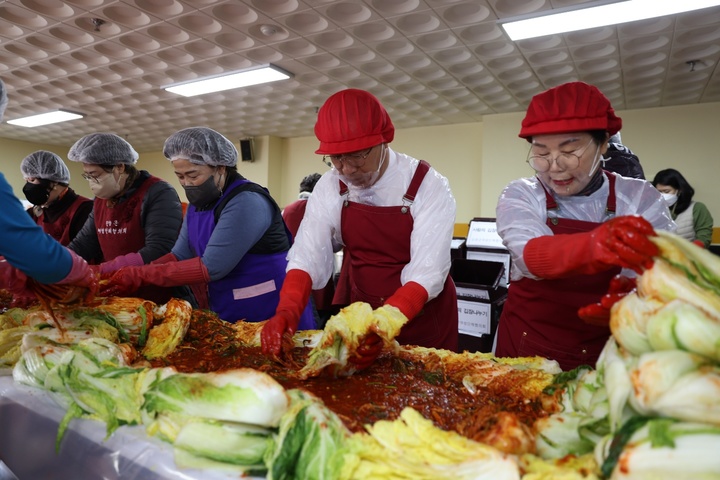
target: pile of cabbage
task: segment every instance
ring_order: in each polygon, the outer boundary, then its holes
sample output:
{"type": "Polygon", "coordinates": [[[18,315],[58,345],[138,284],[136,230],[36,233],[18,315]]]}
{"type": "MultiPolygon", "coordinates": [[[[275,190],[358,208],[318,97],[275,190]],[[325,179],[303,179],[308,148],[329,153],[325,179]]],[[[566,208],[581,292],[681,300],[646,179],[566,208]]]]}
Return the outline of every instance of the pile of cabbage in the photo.
{"type": "MultiPolygon", "coordinates": [[[[70,312],[62,335],[39,315],[32,322],[7,315],[0,329],[6,337],[0,360],[15,358],[14,381],[46,390],[67,411],[58,431],[58,447],[73,418],[90,418],[105,422],[108,437],[122,425],[142,425],[148,434],[172,445],[175,461],[179,468],[219,469],[265,476],[269,479],[440,479],[547,480],[720,478],[720,348],[720,258],[674,235],[660,232],[655,240],[662,254],[638,279],[638,289],[612,307],[611,336],[596,365],[558,374],[546,392],[556,413],[535,422],[537,453],[517,457],[436,427],[410,407],[395,421],[379,421],[354,435],[319,399],[300,389],[286,390],[268,375],[248,368],[214,373],[180,373],[172,368],[152,368],[137,361],[136,345],[145,358],[164,357],[182,341],[192,310],[178,299],[161,306],[140,305],[124,316],[106,306],[91,315],[70,312]]],[[[330,328],[316,346],[313,367],[343,369],[357,333],[330,328]]],[[[368,308],[359,306],[351,312],[362,313],[368,308]]]]}
{"type": "Polygon", "coordinates": [[[537,453],[544,458],[592,455],[599,466],[601,477],[613,479],[635,479],[720,478],[720,337],[720,258],[705,250],[670,233],[658,232],[655,242],[661,251],[653,266],[639,277],[637,291],[626,296],[612,307],[610,324],[612,335],[597,362],[596,368],[582,367],[558,377],[555,384],[561,399],[562,411],[537,422],[537,453]]]}
{"type": "Polygon", "coordinates": [[[519,467],[513,458],[493,448],[467,439],[453,432],[441,431],[409,407],[396,422],[379,422],[369,428],[369,434],[351,434],[339,418],[314,396],[298,389],[286,390],[268,375],[252,369],[238,369],[215,373],[179,373],[172,368],[131,368],[123,351],[117,344],[102,338],[87,338],[71,344],[63,344],[35,335],[13,371],[14,381],[46,390],[66,411],[57,436],[57,449],[72,418],[88,418],[105,422],[108,436],[122,425],[143,425],[147,433],[172,445],[176,465],[181,468],[214,469],[262,475],[269,479],[364,479],[369,478],[446,479],[520,479],[519,467]]]}

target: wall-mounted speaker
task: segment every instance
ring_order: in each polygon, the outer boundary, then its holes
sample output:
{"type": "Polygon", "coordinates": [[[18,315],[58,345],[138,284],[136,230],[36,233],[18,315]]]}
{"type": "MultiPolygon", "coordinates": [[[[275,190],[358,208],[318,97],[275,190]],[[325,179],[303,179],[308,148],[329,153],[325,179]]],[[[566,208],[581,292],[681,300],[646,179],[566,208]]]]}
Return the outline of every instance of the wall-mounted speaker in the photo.
{"type": "Polygon", "coordinates": [[[242,161],[254,162],[253,142],[251,138],[244,138],[239,140],[240,150],[240,156],[242,161]]]}

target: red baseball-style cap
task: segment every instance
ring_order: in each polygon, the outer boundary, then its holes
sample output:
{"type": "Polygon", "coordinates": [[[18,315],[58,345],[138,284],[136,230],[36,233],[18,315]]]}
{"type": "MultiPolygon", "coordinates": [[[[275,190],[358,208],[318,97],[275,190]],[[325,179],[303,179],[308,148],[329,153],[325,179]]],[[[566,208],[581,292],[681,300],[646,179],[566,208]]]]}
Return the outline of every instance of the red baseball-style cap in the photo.
{"type": "Polygon", "coordinates": [[[319,110],[318,117],[314,131],[321,144],[315,153],[327,155],[332,155],[353,152],[369,148],[382,143],[390,143],[394,137],[394,126],[388,114],[378,99],[367,91],[356,89],[347,89],[331,95],[319,110]]]}
{"type": "Polygon", "coordinates": [[[596,87],[583,82],[569,82],[550,89],[534,96],[529,105],[519,135],[529,141],[533,135],[578,132],[596,130],[606,130],[611,137],[622,128],[622,119],[617,117],[607,97],[596,87]]]}

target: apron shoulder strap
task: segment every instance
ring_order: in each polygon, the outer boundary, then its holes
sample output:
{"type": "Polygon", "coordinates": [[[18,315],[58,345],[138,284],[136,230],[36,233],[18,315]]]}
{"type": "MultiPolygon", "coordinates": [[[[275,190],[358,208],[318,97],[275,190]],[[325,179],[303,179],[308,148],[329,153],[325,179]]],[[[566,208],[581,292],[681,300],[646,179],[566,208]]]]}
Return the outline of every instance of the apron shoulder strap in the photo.
{"type": "Polygon", "coordinates": [[[607,171],[603,171],[609,181],[609,192],[606,207],[606,211],[610,213],[616,213],[616,202],[615,185],[616,175],[613,173],[607,171]]]}
{"type": "Polygon", "coordinates": [[[411,204],[414,200],[421,184],[430,167],[429,163],[424,160],[420,160],[412,179],[410,184],[406,192],[403,197],[403,201],[411,204]]]}

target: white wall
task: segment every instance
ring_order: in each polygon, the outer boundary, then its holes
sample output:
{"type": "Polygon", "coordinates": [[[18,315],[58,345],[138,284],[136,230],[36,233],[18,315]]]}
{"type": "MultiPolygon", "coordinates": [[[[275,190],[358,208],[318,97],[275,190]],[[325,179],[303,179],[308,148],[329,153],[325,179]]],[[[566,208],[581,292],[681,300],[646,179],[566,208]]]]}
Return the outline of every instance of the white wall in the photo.
{"type": "MultiPolygon", "coordinates": [[[[513,179],[533,174],[525,162],[528,144],[517,136],[523,113],[486,115],[482,122],[447,126],[425,127],[397,131],[392,146],[395,150],[426,160],[448,178],[457,202],[457,223],[466,223],[475,216],[494,216],[496,201],[504,186],[513,179]]],[[[706,204],[715,218],[715,224],[720,226],[720,196],[716,192],[720,177],[717,172],[720,129],[720,103],[703,104],[616,112],[623,120],[622,139],[639,157],[649,181],[661,169],[672,167],[682,172],[696,191],[695,199],[706,204]]],[[[322,173],[328,169],[314,152],[318,144],[315,137],[286,138],[260,137],[255,139],[256,162],[239,162],[238,169],[244,176],[267,187],[281,207],[297,199],[299,181],[310,172],[322,173]]],[[[68,148],[39,145],[0,139],[0,169],[20,196],[23,182],[18,166],[24,156],[40,148],[54,151],[65,159],[68,148]]],[[[183,200],[182,190],[176,180],[170,164],[159,152],[141,153],[137,166],[171,182],[178,189],[183,200]]],[[[87,183],[80,176],[82,169],[73,162],[67,162],[73,177],[71,184],[80,194],[91,195],[87,183]]]]}

